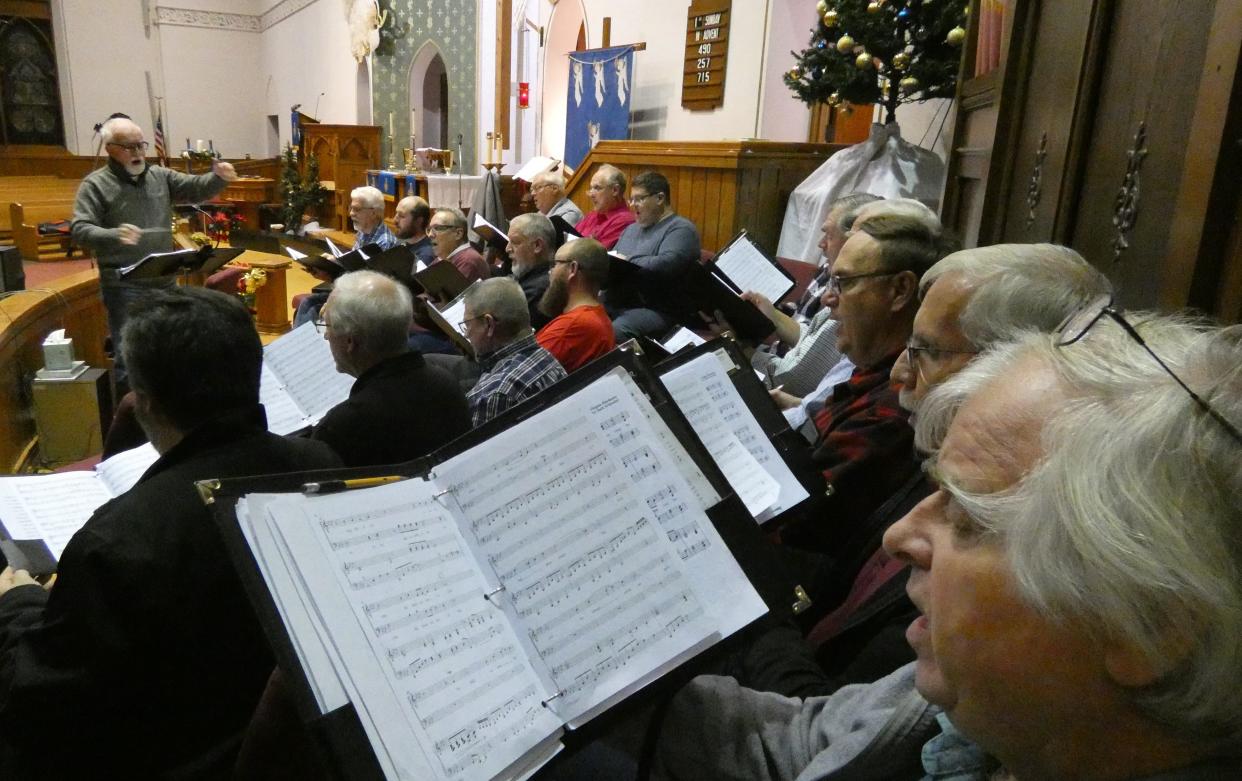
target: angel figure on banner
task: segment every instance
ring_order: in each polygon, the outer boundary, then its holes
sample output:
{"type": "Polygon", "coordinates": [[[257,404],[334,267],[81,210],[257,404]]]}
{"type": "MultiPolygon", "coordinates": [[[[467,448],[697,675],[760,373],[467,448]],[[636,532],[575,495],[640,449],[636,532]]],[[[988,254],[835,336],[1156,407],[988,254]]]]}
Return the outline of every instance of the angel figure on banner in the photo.
{"type": "Polygon", "coordinates": [[[599,122],[588,122],[587,125],[589,148],[592,149],[597,145],[600,140],[600,128],[601,126],[599,122]]]}
{"type": "Polygon", "coordinates": [[[576,106],[581,106],[583,89],[583,62],[574,61],[572,66],[574,85],[574,98],[576,106]]]}
{"type": "Polygon", "coordinates": [[[599,107],[603,106],[605,92],[604,71],[604,63],[600,61],[592,63],[595,86],[595,99],[599,107]]]}
{"type": "Polygon", "coordinates": [[[626,94],[628,90],[628,61],[626,57],[622,56],[615,60],[615,68],[617,75],[617,89],[618,103],[625,106],[626,100],[626,94]]]}

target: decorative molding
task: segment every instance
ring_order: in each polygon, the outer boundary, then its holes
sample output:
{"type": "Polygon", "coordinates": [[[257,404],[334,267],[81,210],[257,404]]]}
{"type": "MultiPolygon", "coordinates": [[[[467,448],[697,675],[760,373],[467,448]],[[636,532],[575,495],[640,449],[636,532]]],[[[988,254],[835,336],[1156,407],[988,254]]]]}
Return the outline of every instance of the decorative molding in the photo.
{"type": "Polygon", "coordinates": [[[261,14],[261,29],[264,31],[317,1],[318,0],[280,0],[274,6],[261,14]]]}
{"type": "Polygon", "coordinates": [[[262,32],[261,17],[252,15],[204,11],[190,9],[156,6],[154,10],[154,23],[158,25],[180,26],[257,33],[262,32]]]}
{"type": "Polygon", "coordinates": [[[1026,222],[1026,230],[1030,230],[1036,219],[1036,209],[1040,202],[1042,194],[1042,179],[1043,167],[1047,153],[1047,132],[1043,132],[1039,147],[1036,152],[1034,165],[1028,185],[1026,204],[1028,208],[1028,214],[1026,222]]]}
{"type": "Polygon", "coordinates": [[[1113,224],[1117,231],[1113,244],[1113,264],[1119,263],[1123,252],[1129,248],[1128,235],[1133,229],[1138,219],[1141,190],[1140,174],[1143,161],[1148,153],[1146,146],[1147,132],[1145,119],[1139,123],[1131,148],[1127,153],[1127,170],[1114,202],[1113,224]]]}

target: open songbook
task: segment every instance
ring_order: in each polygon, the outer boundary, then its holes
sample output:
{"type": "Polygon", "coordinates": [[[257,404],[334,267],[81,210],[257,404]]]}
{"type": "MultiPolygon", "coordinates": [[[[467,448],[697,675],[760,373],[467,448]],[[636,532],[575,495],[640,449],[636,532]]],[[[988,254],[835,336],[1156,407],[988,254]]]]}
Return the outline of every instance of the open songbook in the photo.
{"type": "Polygon", "coordinates": [[[290,434],[317,423],[335,406],[348,398],[355,378],[338,371],[327,341],[312,323],[305,323],[264,347],[259,399],[265,408],[269,431],[278,434],[290,434]]]}
{"type": "Polygon", "coordinates": [[[40,475],[3,477],[0,481],[0,530],[6,539],[43,541],[54,560],[59,560],[69,540],[86,522],[99,506],[130,489],[158,457],[154,447],[148,444],[117,454],[99,464],[91,471],[77,471],[40,475]]]}
{"type": "MultiPolygon", "coordinates": [[[[401,482],[324,496],[272,492],[258,480],[202,484],[282,663],[300,686],[300,708],[322,722],[319,735],[344,725],[337,709],[353,709],[376,763],[362,770],[390,779],[482,779],[523,777],[553,756],[563,729],[589,720],[710,646],[767,614],[768,607],[733,553],[754,555],[764,542],[733,496],[720,503],[719,474],[700,471],[701,446],[666,401],[656,407],[621,363],[637,359],[631,355],[600,362],[588,382],[570,391],[553,387],[436,454],[401,482]],[[693,457],[677,437],[692,439],[693,457]]],[[[290,477],[279,477],[271,485],[288,491],[290,477]]]]}
{"type": "Polygon", "coordinates": [[[730,484],[757,522],[764,523],[793,508],[810,497],[805,483],[815,484],[808,462],[794,454],[806,455],[804,445],[795,440],[796,447],[785,452],[804,479],[800,480],[767,432],[793,434],[766,394],[766,390],[747,366],[735,344],[725,339],[715,339],[659,364],[656,368],[662,382],[730,484]],[[738,387],[753,386],[749,405],[738,387]],[[767,430],[760,422],[759,415],[765,415],[767,430]]]}
{"type": "Polygon", "coordinates": [[[768,257],[749,237],[744,229],[718,253],[713,262],[714,270],[720,274],[735,292],[740,293],[751,291],[758,292],[775,304],[795,287],[795,281],[789,273],[776,262],[768,257]]]}

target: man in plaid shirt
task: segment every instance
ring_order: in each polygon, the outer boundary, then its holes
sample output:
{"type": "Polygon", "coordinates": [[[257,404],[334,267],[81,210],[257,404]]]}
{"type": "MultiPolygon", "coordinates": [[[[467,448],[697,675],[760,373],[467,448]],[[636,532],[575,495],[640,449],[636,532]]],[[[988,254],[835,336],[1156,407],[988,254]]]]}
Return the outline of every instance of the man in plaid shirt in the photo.
{"type": "Polygon", "coordinates": [[[851,535],[852,519],[866,518],[917,469],[907,412],[898,403],[898,386],[888,375],[909,338],[918,304],[919,278],[949,250],[937,226],[905,214],[881,213],[860,223],[842,248],[828,282],[828,303],[838,321],[838,347],[856,367],[849,379],[836,387],[815,420],[818,437],[812,457],[825,479],[824,498],[815,509],[780,530],[781,541],[792,546],[830,554],[851,535]]]}
{"type": "Polygon", "coordinates": [[[566,377],[567,373],[555,357],[535,341],[525,296],[519,284],[511,278],[495,278],[481,281],[470,288],[464,299],[464,318],[460,327],[474,349],[481,371],[479,379],[467,395],[474,426],[479,426],[530,396],[566,377]]]}

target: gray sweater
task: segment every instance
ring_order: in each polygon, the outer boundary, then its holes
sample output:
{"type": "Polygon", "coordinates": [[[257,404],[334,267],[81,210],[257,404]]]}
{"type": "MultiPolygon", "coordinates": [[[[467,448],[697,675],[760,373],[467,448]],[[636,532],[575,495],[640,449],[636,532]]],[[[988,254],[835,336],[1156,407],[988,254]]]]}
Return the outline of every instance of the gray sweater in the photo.
{"type": "Polygon", "coordinates": [[[74,244],[93,251],[101,268],[101,282],[108,283],[115,279],[114,270],[129,265],[152,253],[170,251],[174,245],[169,228],[172,222],[172,203],[177,202],[199,202],[209,199],[223,190],[227,183],[213,173],[192,176],[151,164],[136,180],[128,175],[121,166],[109,158],[108,165],[91,173],[84,178],[77,192],[71,228],[74,244]],[[144,234],[136,245],[122,245],[119,240],[119,226],[126,223],[142,228],[159,230],[144,234]]]}
{"type": "Polygon", "coordinates": [[[606,295],[606,303],[610,309],[625,309],[643,306],[675,316],[688,313],[692,310],[685,296],[684,277],[688,270],[700,261],[700,238],[696,226],[686,218],[673,214],[650,226],[630,224],[622,233],[613,250],[641,269],[639,276],[626,284],[608,288],[606,295]]]}

